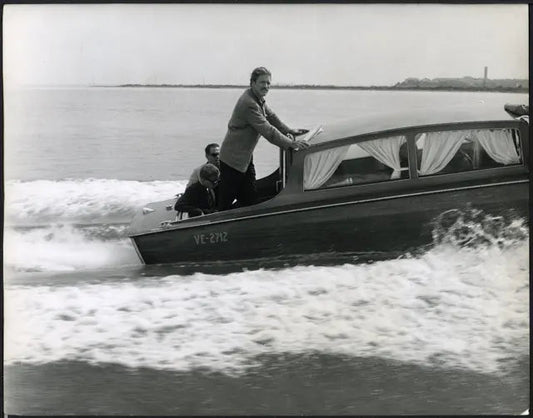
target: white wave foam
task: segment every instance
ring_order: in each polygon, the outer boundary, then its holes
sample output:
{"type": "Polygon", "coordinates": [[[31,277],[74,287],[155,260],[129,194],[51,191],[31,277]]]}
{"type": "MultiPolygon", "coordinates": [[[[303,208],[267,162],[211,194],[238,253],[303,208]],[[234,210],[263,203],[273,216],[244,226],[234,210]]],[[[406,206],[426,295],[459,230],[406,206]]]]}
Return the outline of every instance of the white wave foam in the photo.
{"type": "Polygon", "coordinates": [[[47,362],[65,359],[75,359],[91,362],[113,362],[129,366],[184,370],[200,366],[235,372],[250,366],[253,356],[264,353],[306,353],[315,351],[365,357],[375,356],[409,362],[490,372],[503,371],[512,359],[529,353],[529,292],[528,285],[529,251],[527,241],[506,248],[458,249],[448,246],[439,246],[419,258],[392,260],[366,265],[346,265],[331,267],[296,267],[278,271],[263,270],[219,276],[200,274],[186,277],[170,276],[163,279],[69,287],[19,287],[6,289],[6,321],[5,358],[7,362],[47,362]]]}
{"type": "Polygon", "coordinates": [[[104,241],[98,238],[92,239],[84,234],[82,230],[69,225],[52,225],[47,227],[21,230],[5,229],[4,234],[4,265],[10,269],[25,271],[72,271],[82,269],[87,269],[139,263],[139,260],[128,238],[104,241]]]}
{"type": "Polygon", "coordinates": [[[71,179],[58,181],[45,180],[31,181],[12,181],[6,182],[5,196],[5,224],[41,224],[50,222],[71,221],[120,220],[129,220],[134,213],[136,209],[149,202],[170,199],[184,190],[187,181],[154,181],[150,182],[128,181],[108,179],[86,179],[80,180],[71,179]]]}

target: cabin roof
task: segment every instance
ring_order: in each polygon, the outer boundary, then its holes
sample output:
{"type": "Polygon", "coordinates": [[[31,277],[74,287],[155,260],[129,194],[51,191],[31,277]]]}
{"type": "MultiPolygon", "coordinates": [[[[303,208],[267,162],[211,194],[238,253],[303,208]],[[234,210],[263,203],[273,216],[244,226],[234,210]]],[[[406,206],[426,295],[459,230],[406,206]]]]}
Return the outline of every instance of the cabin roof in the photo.
{"type": "Polygon", "coordinates": [[[322,124],[322,131],[310,140],[310,144],[315,144],[327,142],[337,139],[393,129],[435,124],[469,122],[509,120],[513,119],[504,109],[504,104],[493,105],[480,101],[459,106],[437,107],[431,106],[420,108],[410,108],[406,105],[407,109],[403,109],[393,112],[382,112],[378,109],[370,113],[355,116],[348,120],[322,124]]]}

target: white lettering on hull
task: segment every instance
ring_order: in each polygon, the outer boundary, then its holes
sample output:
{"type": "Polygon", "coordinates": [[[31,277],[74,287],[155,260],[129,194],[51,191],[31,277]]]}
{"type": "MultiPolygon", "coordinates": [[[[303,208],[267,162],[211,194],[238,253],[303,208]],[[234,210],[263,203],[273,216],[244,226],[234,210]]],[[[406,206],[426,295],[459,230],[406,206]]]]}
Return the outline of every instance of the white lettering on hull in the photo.
{"type": "Polygon", "coordinates": [[[228,233],[224,231],[222,232],[214,232],[203,234],[197,234],[193,235],[194,240],[197,246],[198,245],[213,244],[217,244],[221,243],[228,242],[228,233]]]}

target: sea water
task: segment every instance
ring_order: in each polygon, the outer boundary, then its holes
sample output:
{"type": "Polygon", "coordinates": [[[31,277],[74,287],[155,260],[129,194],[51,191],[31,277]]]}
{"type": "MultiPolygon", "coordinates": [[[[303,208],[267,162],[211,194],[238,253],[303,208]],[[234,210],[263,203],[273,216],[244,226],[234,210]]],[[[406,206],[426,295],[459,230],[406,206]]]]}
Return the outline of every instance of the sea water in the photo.
{"type": "MultiPolygon", "coordinates": [[[[485,238],[472,246],[454,238],[453,231],[435,231],[440,238],[423,251],[383,261],[312,263],[271,267],[250,264],[225,267],[142,266],[126,235],[127,225],[136,210],[151,201],[167,199],[184,190],[189,173],[203,161],[203,147],[210,142],[221,142],[232,107],[241,92],[235,89],[128,88],[45,88],[6,91],[4,264],[6,412],[42,414],[254,414],[519,413],[529,406],[529,231],[524,219],[507,220],[512,229],[485,230],[482,223],[470,226],[470,233],[485,238]]],[[[493,93],[274,90],[268,95],[269,104],[288,125],[307,128],[359,114],[368,115],[404,107],[466,106],[470,103],[493,105],[528,102],[528,95],[493,93]]],[[[262,139],[253,155],[260,178],[275,170],[278,159],[277,148],[262,139]]]]}

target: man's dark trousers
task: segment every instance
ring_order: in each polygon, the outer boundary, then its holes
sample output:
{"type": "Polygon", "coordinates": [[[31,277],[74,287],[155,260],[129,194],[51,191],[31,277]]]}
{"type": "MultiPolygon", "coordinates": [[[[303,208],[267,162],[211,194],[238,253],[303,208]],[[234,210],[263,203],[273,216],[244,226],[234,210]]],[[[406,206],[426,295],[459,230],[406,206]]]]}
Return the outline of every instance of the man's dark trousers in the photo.
{"type": "Polygon", "coordinates": [[[232,208],[233,201],[237,198],[237,207],[253,205],[257,201],[256,178],[255,168],[252,160],[244,174],[221,161],[220,162],[220,183],[218,187],[218,210],[221,211],[232,208]]]}

